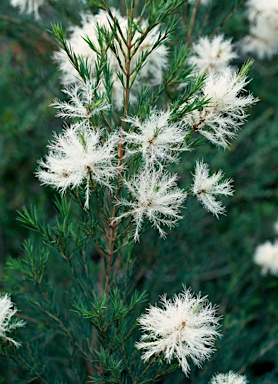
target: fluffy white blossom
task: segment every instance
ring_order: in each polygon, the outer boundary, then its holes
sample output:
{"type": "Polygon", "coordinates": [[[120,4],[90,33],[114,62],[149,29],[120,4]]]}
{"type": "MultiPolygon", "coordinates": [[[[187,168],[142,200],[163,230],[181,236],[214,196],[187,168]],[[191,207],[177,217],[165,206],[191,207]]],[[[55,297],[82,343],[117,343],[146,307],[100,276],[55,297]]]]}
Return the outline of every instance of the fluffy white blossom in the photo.
{"type": "Polygon", "coordinates": [[[160,164],[166,161],[172,162],[177,160],[177,157],[180,152],[188,149],[185,142],[185,137],[187,133],[184,129],[181,128],[179,124],[170,122],[170,111],[158,111],[154,110],[146,120],[142,121],[137,117],[129,117],[125,119],[125,121],[131,123],[131,130],[128,132],[123,132],[126,141],[129,145],[127,154],[142,153],[143,157],[147,164],[151,164],[155,163],[160,164]]]}
{"type": "Polygon", "coordinates": [[[225,214],[225,208],[220,201],[217,201],[215,197],[220,195],[229,196],[233,195],[233,190],[231,184],[233,179],[228,179],[221,181],[224,175],[222,171],[218,171],[211,176],[209,176],[209,168],[207,164],[203,163],[203,161],[196,161],[195,173],[193,176],[193,184],[191,189],[193,193],[206,209],[214,214],[218,218],[219,214],[225,214]]]}
{"type": "Polygon", "coordinates": [[[246,108],[257,101],[251,94],[244,96],[241,94],[245,91],[245,87],[248,82],[247,77],[237,73],[228,68],[219,73],[210,72],[207,77],[201,92],[201,96],[205,97],[209,103],[199,110],[197,109],[185,115],[183,119],[185,126],[197,131],[214,144],[221,146],[225,148],[229,145],[229,140],[233,139],[240,126],[244,123],[246,116],[246,108]]]}
{"type": "Polygon", "coordinates": [[[262,274],[264,275],[268,273],[268,272],[273,275],[278,277],[278,240],[277,240],[273,243],[272,244],[269,240],[263,244],[259,245],[256,249],[254,257],[254,262],[262,268],[262,274]]]}
{"type": "Polygon", "coordinates": [[[246,377],[242,375],[239,375],[231,371],[229,373],[225,374],[218,374],[213,377],[210,382],[210,384],[247,384],[248,382],[246,379],[246,377]]]}
{"type": "Polygon", "coordinates": [[[25,325],[25,322],[22,320],[15,320],[11,318],[17,313],[17,309],[16,307],[11,300],[11,298],[7,294],[5,295],[0,297],[0,337],[7,341],[11,342],[13,344],[17,347],[21,344],[17,342],[11,338],[7,336],[7,333],[9,333],[15,329],[21,327],[25,325]]]}
{"type": "Polygon", "coordinates": [[[47,184],[59,189],[62,193],[68,188],[73,188],[81,185],[85,183],[86,187],[86,198],[85,207],[88,207],[89,203],[90,185],[92,180],[107,187],[111,187],[110,179],[114,178],[116,174],[117,168],[114,164],[115,148],[118,138],[114,135],[110,136],[106,141],[102,142],[102,131],[89,129],[85,126],[77,130],[72,127],[67,128],[63,133],[55,136],[53,141],[49,145],[50,152],[44,161],[39,161],[40,168],[37,172],[37,175],[42,184],[47,184]]]}
{"type": "Polygon", "coordinates": [[[109,108],[109,105],[105,101],[105,99],[99,99],[98,101],[94,101],[94,92],[95,88],[92,81],[85,82],[81,82],[74,85],[65,87],[62,91],[64,93],[69,97],[69,101],[60,101],[59,99],[55,99],[51,106],[59,110],[57,116],[64,118],[74,118],[89,119],[93,115],[97,114],[100,112],[109,108]]]}
{"type": "Polygon", "coordinates": [[[278,0],[249,0],[247,4],[247,15],[250,22],[250,34],[242,41],[241,45],[244,52],[252,53],[256,54],[260,58],[269,58],[278,53],[278,0]]]}
{"type": "Polygon", "coordinates": [[[161,297],[162,308],[155,306],[151,306],[147,309],[147,313],[142,315],[138,320],[143,333],[140,342],[136,343],[136,348],[144,350],[142,358],[145,362],[153,356],[162,354],[169,364],[173,359],[177,359],[184,373],[188,375],[190,371],[189,360],[190,358],[196,366],[200,367],[203,361],[209,358],[214,351],[213,345],[216,337],[221,336],[218,332],[219,324],[219,319],[216,315],[217,307],[212,305],[206,298],[199,295],[195,296],[189,289],[184,289],[180,294],[176,295],[171,299],[167,299],[165,295],[161,297]]]}
{"type": "Polygon", "coordinates": [[[223,35],[218,35],[210,39],[209,37],[201,37],[197,42],[193,44],[192,51],[192,55],[189,60],[189,64],[195,65],[200,73],[204,73],[210,71],[220,72],[229,66],[230,61],[237,56],[235,52],[233,52],[233,47],[230,39],[225,39],[223,35]]]}
{"type": "MultiPolygon", "coordinates": [[[[84,38],[88,37],[99,51],[100,47],[98,36],[97,26],[104,28],[111,33],[111,27],[109,23],[113,23],[106,11],[100,10],[97,15],[93,15],[87,14],[82,16],[82,26],[75,26],[71,28],[71,35],[68,40],[75,54],[88,60],[92,78],[95,78],[95,65],[97,61],[98,54],[92,50],[84,38]]],[[[138,76],[133,85],[130,99],[131,103],[136,101],[136,93],[141,87],[143,81],[148,80],[148,85],[153,86],[161,83],[163,75],[163,71],[167,66],[167,49],[165,44],[158,44],[154,51],[150,53],[138,76]]],[[[123,106],[123,87],[117,73],[122,71],[118,60],[112,51],[108,48],[107,53],[107,61],[112,73],[113,89],[113,101],[116,108],[119,109],[123,106]]],[[[76,82],[80,78],[78,73],[71,63],[67,55],[62,51],[56,53],[54,57],[58,63],[62,73],[62,80],[64,84],[71,84],[76,82]]],[[[151,51],[159,38],[159,29],[155,26],[147,35],[131,60],[130,70],[133,71],[142,54],[151,51]]],[[[125,39],[127,37],[128,21],[126,17],[122,17],[116,9],[111,9],[112,13],[117,20],[125,39]]],[[[116,39],[113,42],[117,50],[118,57],[123,68],[125,68],[125,58],[122,50],[127,54],[127,47],[120,34],[119,37],[122,41],[120,46],[116,39]]],[[[138,28],[132,40],[132,45],[140,38],[147,27],[147,22],[142,20],[140,24],[140,33],[138,28]]],[[[104,89],[104,83],[99,85],[104,89]]]]}
{"type": "Polygon", "coordinates": [[[38,18],[39,18],[39,14],[38,10],[41,5],[43,5],[44,1],[45,0],[10,0],[11,5],[15,7],[19,7],[20,11],[20,12],[33,13],[34,13],[35,17],[38,18]]]}
{"type": "Polygon", "coordinates": [[[157,228],[161,236],[165,238],[166,234],[162,227],[163,226],[173,227],[182,216],[180,216],[180,212],[181,206],[186,197],[186,194],[176,186],[177,175],[163,174],[153,169],[146,169],[129,181],[125,181],[124,183],[132,197],[131,201],[124,199],[119,199],[117,203],[119,207],[124,207],[127,211],[123,213],[113,220],[120,220],[125,217],[132,216],[135,226],[134,240],[139,240],[139,235],[144,219],[146,218],[151,222],[153,226],[157,228]]]}
{"type": "Polygon", "coordinates": [[[254,25],[250,25],[250,34],[243,39],[241,43],[242,51],[248,53],[254,54],[260,59],[268,58],[272,58],[278,51],[278,47],[277,30],[271,29],[263,22],[259,21],[254,25]]]}

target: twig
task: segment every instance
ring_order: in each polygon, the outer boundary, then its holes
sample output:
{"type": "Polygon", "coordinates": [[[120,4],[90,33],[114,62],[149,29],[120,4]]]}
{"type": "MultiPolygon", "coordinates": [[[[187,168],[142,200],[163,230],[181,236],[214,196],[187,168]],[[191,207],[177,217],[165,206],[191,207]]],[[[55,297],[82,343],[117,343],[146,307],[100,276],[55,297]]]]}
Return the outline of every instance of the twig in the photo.
{"type": "MultiPolygon", "coordinates": [[[[278,344],[278,339],[276,339],[274,340],[261,350],[260,351],[255,357],[254,356],[248,364],[253,363],[264,355],[269,351],[277,344],[278,344]]],[[[249,365],[245,365],[236,373],[241,374],[245,372],[248,366],[249,365]]]]}
{"type": "MultiPolygon", "coordinates": [[[[110,283],[112,271],[112,266],[116,236],[118,226],[116,222],[113,222],[107,231],[108,251],[106,262],[106,271],[105,288],[106,296],[107,298],[109,293],[110,287],[110,283]]],[[[131,54],[132,40],[133,34],[129,27],[128,29],[127,38],[127,51],[125,59],[125,94],[123,116],[125,120],[128,110],[129,105],[130,89],[130,82],[131,60],[131,54]]],[[[115,194],[114,198],[117,199],[118,198],[121,186],[121,182],[122,164],[124,155],[123,140],[120,140],[118,146],[118,180],[115,194]]],[[[116,217],[118,208],[118,206],[114,204],[111,217],[116,217]]],[[[123,120],[122,127],[124,132],[126,128],[126,121],[123,120]]],[[[131,10],[129,16],[133,21],[133,10],[131,10]]]]}
{"type": "Polygon", "coordinates": [[[240,0],[240,1],[237,6],[234,7],[232,11],[228,14],[221,24],[214,30],[210,36],[211,37],[212,37],[220,31],[225,25],[234,15],[241,6],[246,0],[240,0]]]}
{"type": "Polygon", "coordinates": [[[158,355],[156,355],[149,363],[145,369],[140,375],[134,382],[134,384],[136,384],[140,382],[140,380],[146,373],[156,361],[158,359],[158,355]]]}
{"type": "Polygon", "coordinates": [[[201,0],[197,0],[193,9],[189,24],[189,28],[187,34],[187,42],[188,46],[190,45],[191,41],[192,34],[195,26],[197,13],[201,0]]]}
{"type": "Polygon", "coordinates": [[[57,48],[57,44],[52,40],[48,34],[44,32],[32,25],[28,23],[24,20],[20,20],[10,17],[2,15],[0,15],[0,20],[4,21],[10,24],[24,25],[24,27],[26,27],[31,31],[43,38],[46,42],[52,46],[52,48],[57,48]]]}

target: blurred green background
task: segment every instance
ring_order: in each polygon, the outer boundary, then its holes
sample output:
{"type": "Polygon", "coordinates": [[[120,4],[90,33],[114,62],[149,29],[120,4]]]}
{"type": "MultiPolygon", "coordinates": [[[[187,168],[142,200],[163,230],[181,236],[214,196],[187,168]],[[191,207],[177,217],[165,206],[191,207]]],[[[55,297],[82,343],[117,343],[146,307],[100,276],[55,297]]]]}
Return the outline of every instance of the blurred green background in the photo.
{"type": "MultiPolygon", "coordinates": [[[[205,210],[192,198],[188,198],[183,221],[170,232],[166,241],[160,239],[153,231],[149,231],[135,248],[137,262],[133,284],[148,291],[151,303],[157,302],[160,295],[166,292],[170,295],[181,290],[183,284],[209,297],[210,301],[219,305],[222,318],[222,339],[217,342],[217,351],[201,370],[193,368],[192,373],[187,380],[180,371],[163,382],[202,384],[208,382],[213,373],[234,371],[246,374],[250,384],[278,384],[278,312],[277,303],[278,279],[270,275],[261,277],[260,270],[252,261],[256,245],[275,238],[273,225],[278,219],[278,89],[278,57],[268,60],[256,60],[250,73],[252,80],[248,88],[261,101],[251,109],[248,120],[229,149],[225,151],[214,147],[208,143],[185,156],[175,169],[181,176],[180,184],[188,186],[191,182],[194,160],[202,158],[210,165],[212,172],[222,168],[226,176],[234,178],[235,196],[224,201],[228,214],[218,220],[205,210]]],[[[34,175],[38,161],[46,152],[46,145],[53,131],[61,131],[62,120],[55,118],[55,112],[49,105],[55,97],[61,97],[58,70],[52,59],[52,53],[56,46],[49,32],[53,21],[59,21],[66,25],[72,23],[71,15],[77,16],[82,2],[67,1],[53,2],[56,8],[46,4],[41,10],[41,19],[36,21],[31,15],[22,15],[5,0],[0,1],[0,154],[0,256],[1,268],[0,281],[1,289],[5,289],[4,278],[8,272],[3,265],[9,256],[22,257],[21,242],[30,234],[16,219],[18,210],[23,206],[36,205],[46,220],[53,215],[52,200],[55,194],[50,188],[41,187],[34,175]]],[[[226,17],[235,2],[226,1],[215,1],[204,27],[203,23],[205,10],[200,12],[195,35],[203,28],[202,34],[209,34],[226,17]]],[[[243,7],[225,24],[223,32],[240,48],[240,39],[249,31],[243,7]]],[[[8,373],[4,359],[1,363],[3,383],[13,382],[16,373],[8,373]]],[[[239,66],[249,58],[240,55],[233,65],[239,66]]],[[[177,39],[183,38],[182,31],[177,31],[177,39]]]]}

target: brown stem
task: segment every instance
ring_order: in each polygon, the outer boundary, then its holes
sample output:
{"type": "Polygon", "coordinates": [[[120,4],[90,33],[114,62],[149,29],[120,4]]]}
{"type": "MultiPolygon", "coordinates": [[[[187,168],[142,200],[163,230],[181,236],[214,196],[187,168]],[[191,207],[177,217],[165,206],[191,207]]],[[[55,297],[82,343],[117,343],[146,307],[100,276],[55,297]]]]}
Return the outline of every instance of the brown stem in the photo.
{"type": "Polygon", "coordinates": [[[238,5],[234,7],[232,11],[228,14],[221,24],[214,30],[210,36],[211,37],[218,33],[225,25],[234,15],[241,6],[246,0],[241,0],[238,4],[238,5]]]}
{"type": "Polygon", "coordinates": [[[199,29],[198,27],[198,38],[202,35],[205,27],[208,21],[210,16],[210,12],[207,12],[203,20],[202,21],[202,25],[199,29]]]}
{"type": "Polygon", "coordinates": [[[193,33],[196,21],[197,12],[200,4],[201,0],[197,0],[193,9],[189,24],[189,28],[187,34],[187,43],[189,47],[191,43],[192,32],[193,33]]]}
{"type": "Polygon", "coordinates": [[[43,312],[49,317],[59,324],[62,329],[67,336],[70,341],[75,345],[83,357],[84,357],[89,361],[91,361],[91,357],[86,353],[82,347],[73,337],[66,326],[56,313],[48,296],[44,290],[41,284],[38,284],[41,292],[45,300],[53,312],[53,313],[50,312],[44,308],[42,306],[39,302],[35,301],[34,302],[35,305],[43,312]]]}
{"type": "Polygon", "coordinates": [[[149,379],[145,380],[139,384],[141,384],[152,383],[158,379],[163,377],[173,372],[174,371],[173,366],[169,366],[171,367],[169,368],[165,371],[161,373],[156,374],[155,376],[149,379]]]}
{"type": "Polygon", "coordinates": [[[72,264],[69,256],[61,250],[59,251],[61,255],[66,262],[70,270],[73,277],[77,282],[81,290],[86,298],[86,299],[90,299],[89,298],[88,294],[84,288],[82,283],[76,274],[75,268],[74,268],[72,264]]]}
{"type": "Polygon", "coordinates": [[[133,375],[132,371],[129,365],[128,357],[124,348],[123,345],[119,345],[121,353],[121,357],[122,356],[125,363],[125,366],[129,374],[132,381],[132,382],[136,382],[133,375]]]}
{"type": "MultiPolygon", "coordinates": [[[[275,339],[265,347],[262,349],[260,351],[255,357],[254,356],[250,362],[250,363],[254,363],[256,361],[264,355],[275,346],[278,344],[278,339],[275,339]]],[[[236,373],[241,374],[245,372],[247,368],[247,365],[245,365],[236,373]]]]}
{"type": "MultiPolygon", "coordinates": [[[[137,27],[141,22],[144,16],[146,10],[149,6],[151,2],[151,0],[147,0],[147,1],[144,5],[140,15],[137,19],[136,22],[137,27]]],[[[138,13],[136,12],[139,6],[139,2],[138,2],[136,7],[135,14],[138,13]]]]}
{"type": "MultiPolygon", "coordinates": [[[[17,357],[26,367],[26,369],[30,370],[30,364],[20,355],[18,355],[16,350],[14,346],[9,344],[10,347],[13,352],[17,357]]],[[[40,379],[43,384],[48,384],[46,380],[41,377],[41,375],[35,372],[34,372],[36,376],[36,379],[40,379]]],[[[7,354],[6,352],[2,351],[3,355],[17,363],[16,359],[13,357],[7,354]]],[[[31,369],[33,370],[33,366],[31,369]]]]}
{"type": "MultiPolygon", "coordinates": [[[[115,220],[109,227],[107,233],[108,247],[108,251],[106,261],[106,269],[105,288],[106,298],[109,294],[111,280],[114,249],[116,239],[117,231],[118,226],[115,220]]],[[[129,104],[130,90],[130,82],[131,60],[131,56],[132,40],[133,34],[131,28],[128,28],[127,39],[127,50],[125,58],[125,80],[126,78],[125,87],[125,94],[123,115],[124,119],[127,117],[128,108],[129,104]]],[[[118,180],[117,184],[114,198],[117,199],[118,198],[121,185],[122,164],[124,155],[123,138],[123,132],[122,136],[118,146],[118,180]]],[[[116,217],[118,208],[114,203],[112,211],[112,219],[116,217]]],[[[126,121],[123,121],[122,127],[123,131],[126,129],[126,121]]],[[[131,9],[129,17],[133,20],[133,11],[131,9]]]]}
{"type": "Polygon", "coordinates": [[[48,34],[44,32],[32,25],[26,22],[25,20],[21,20],[14,18],[2,15],[0,15],[0,20],[7,22],[8,24],[12,24],[23,25],[29,29],[31,31],[45,40],[47,43],[51,45],[51,47],[57,49],[57,44],[52,40],[48,34]]]}
{"type": "Polygon", "coordinates": [[[145,369],[140,375],[134,382],[134,384],[136,384],[140,382],[140,380],[146,373],[156,361],[158,359],[158,355],[155,355],[153,359],[150,361],[145,369]]]}
{"type": "Polygon", "coordinates": [[[220,277],[228,275],[232,273],[232,269],[228,266],[225,266],[225,267],[210,271],[205,272],[200,275],[199,277],[199,281],[208,281],[212,280],[217,279],[220,277]]]}
{"type": "Polygon", "coordinates": [[[185,5],[185,22],[186,26],[189,26],[189,6],[188,1],[185,5]]]}
{"type": "Polygon", "coordinates": [[[56,2],[51,0],[47,0],[47,2],[58,14],[59,16],[61,13],[61,9],[69,19],[75,24],[79,26],[81,26],[81,23],[79,18],[75,17],[75,13],[70,11],[67,7],[63,7],[62,10],[61,7],[58,6],[56,2]]]}

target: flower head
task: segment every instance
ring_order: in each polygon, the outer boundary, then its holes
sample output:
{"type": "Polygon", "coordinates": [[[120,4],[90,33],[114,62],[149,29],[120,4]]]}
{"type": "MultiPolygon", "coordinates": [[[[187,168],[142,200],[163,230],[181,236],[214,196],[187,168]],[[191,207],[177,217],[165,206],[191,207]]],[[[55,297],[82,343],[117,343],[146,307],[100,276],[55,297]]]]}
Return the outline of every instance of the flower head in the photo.
{"type": "Polygon", "coordinates": [[[138,320],[143,333],[140,341],[136,343],[136,348],[144,350],[142,358],[145,361],[149,360],[153,355],[163,354],[169,364],[172,359],[176,358],[185,374],[189,374],[190,368],[188,359],[190,358],[194,364],[200,367],[203,361],[209,358],[214,351],[213,345],[216,337],[221,336],[218,332],[219,324],[219,318],[215,316],[217,307],[208,302],[207,297],[196,296],[188,289],[184,289],[181,293],[167,300],[166,295],[161,297],[162,308],[155,306],[151,306],[147,309],[147,313],[142,315],[138,320]]]}
{"type": "Polygon", "coordinates": [[[204,106],[201,110],[194,110],[184,116],[183,121],[186,127],[190,127],[204,136],[214,144],[227,148],[230,139],[234,138],[240,126],[244,123],[246,116],[246,108],[257,101],[251,94],[244,96],[241,95],[248,81],[246,77],[236,73],[229,68],[227,68],[220,73],[210,72],[205,81],[201,94],[208,100],[208,104],[204,106]]]}
{"type": "Polygon", "coordinates": [[[247,15],[250,22],[250,34],[244,38],[240,45],[243,51],[249,53],[253,53],[260,58],[269,58],[278,53],[278,41],[277,37],[278,27],[278,4],[277,0],[270,0],[266,1],[262,0],[249,0],[247,3],[247,15]]]}
{"type": "Polygon", "coordinates": [[[239,375],[231,371],[229,373],[225,374],[218,374],[213,377],[210,382],[210,384],[247,384],[248,382],[245,376],[239,375]]]}
{"type": "Polygon", "coordinates": [[[94,92],[95,88],[92,81],[78,83],[72,86],[68,86],[63,89],[62,88],[62,92],[69,96],[69,101],[63,102],[57,99],[50,105],[59,110],[57,114],[58,117],[67,118],[75,118],[88,119],[92,116],[100,112],[109,108],[109,106],[106,102],[105,99],[101,99],[94,101],[94,92]]]}
{"type": "Polygon", "coordinates": [[[221,195],[228,196],[233,195],[233,190],[231,186],[232,179],[227,179],[221,182],[220,181],[224,175],[222,171],[218,171],[211,176],[209,176],[209,168],[207,164],[203,163],[203,161],[197,161],[196,163],[195,172],[193,181],[192,192],[208,211],[212,212],[217,218],[219,214],[225,214],[225,208],[223,207],[221,202],[216,200],[215,196],[221,195]]]}
{"type": "Polygon", "coordinates": [[[277,29],[270,29],[269,25],[259,20],[255,25],[250,25],[250,34],[243,38],[240,45],[243,52],[246,53],[250,53],[256,55],[260,59],[268,58],[269,59],[273,57],[274,55],[278,53],[278,48],[277,29]]]}
{"type": "Polygon", "coordinates": [[[210,71],[220,72],[227,68],[229,64],[229,62],[237,56],[233,50],[232,44],[230,39],[225,39],[223,35],[218,35],[211,39],[208,37],[201,37],[197,42],[193,44],[192,55],[189,61],[191,65],[196,65],[201,74],[210,71]]]}
{"type": "Polygon", "coordinates": [[[37,19],[39,16],[38,10],[41,5],[43,5],[44,1],[45,0],[10,0],[12,6],[21,8],[20,9],[20,12],[33,13],[37,19]]]}
{"type": "Polygon", "coordinates": [[[248,0],[247,5],[248,9],[247,10],[247,14],[248,18],[251,22],[255,22],[259,19],[257,18],[263,19],[274,27],[277,27],[278,23],[278,5],[277,0],[268,0],[267,2],[263,0],[248,0]]]}
{"type": "MultiPolygon", "coordinates": [[[[88,62],[92,76],[90,77],[94,78],[94,66],[97,61],[97,54],[84,39],[88,36],[96,48],[100,49],[98,40],[99,36],[97,28],[98,26],[110,30],[108,14],[105,11],[101,10],[97,15],[85,14],[81,15],[82,26],[72,26],[70,30],[71,34],[68,40],[68,42],[76,55],[88,60],[88,62]]],[[[67,55],[63,51],[55,52],[54,59],[58,62],[61,72],[61,79],[64,84],[73,84],[81,80],[79,73],[72,65],[67,55]]],[[[112,70],[118,69],[117,60],[112,52],[108,51],[108,57],[109,65],[112,70]]],[[[119,12],[113,9],[113,14],[117,19],[120,25],[122,26],[124,20],[119,13],[119,12]]]]}
{"type": "Polygon", "coordinates": [[[263,244],[259,245],[256,249],[254,257],[254,262],[261,267],[262,267],[262,274],[264,275],[268,273],[268,272],[273,275],[278,277],[278,241],[276,241],[272,244],[269,240],[263,244]]]}
{"type": "Polygon", "coordinates": [[[131,123],[133,128],[130,132],[122,132],[125,136],[127,143],[132,145],[128,150],[129,154],[141,152],[147,164],[150,163],[155,163],[160,164],[166,160],[170,162],[176,161],[179,152],[188,149],[185,143],[185,136],[188,133],[177,124],[169,122],[170,116],[170,111],[153,111],[148,119],[141,121],[137,118],[128,117],[124,120],[131,123]]]}
{"type": "Polygon", "coordinates": [[[139,241],[139,234],[145,217],[151,222],[153,226],[157,228],[161,236],[165,238],[166,234],[162,227],[163,226],[173,227],[180,218],[181,220],[180,209],[182,204],[186,197],[186,194],[176,186],[177,175],[163,174],[152,169],[146,169],[129,181],[125,181],[125,185],[132,196],[133,200],[129,201],[125,199],[119,199],[117,203],[118,205],[127,209],[127,212],[123,213],[118,217],[113,220],[119,220],[125,217],[132,216],[135,224],[135,230],[134,239],[139,241]]]}
{"type": "Polygon", "coordinates": [[[12,320],[12,317],[17,313],[17,309],[13,303],[12,302],[10,297],[6,293],[6,295],[0,297],[0,337],[10,342],[16,346],[17,348],[21,344],[17,342],[11,338],[7,336],[7,334],[17,328],[21,327],[25,325],[25,322],[22,320],[12,320]]]}
{"type": "Polygon", "coordinates": [[[71,127],[66,129],[62,134],[56,136],[53,141],[49,146],[50,152],[46,157],[45,161],[39,161],[40,168],[37,172],[37,175],[42,184],[47,184],[57,188],[64,193],[67,188],[73,188],[85,183],[86,185],[86,198],[85,207],[88,207],[91,180],[108,187],[111,188],[110,179],[114,178],[117,168],[113,162],[115,155],[114,149],[118,139],[116,135],[110,136],[103,144],[101,141],[102,130],[92,130],[85,126],[83,128],[75,129],[71,127]]]}
{"type": "MultiPolygon", "coordinates": [[[[165,44],[157,44],[160,34],[158,27],[155,27],[146,35],[136,51],[132,56],[130,64],[130,71],[133,71],[144,54],[149,53],[148,57],[141,67],[138,75],[133,84],[131,89],[130,102],[136,102],[136,93],[141,87],[142,81],[148,79],[148,84],[152,86],[160,84],[163,76],[163,71],[167,66],[167,49],[165,44]]],[[[75,54],[87,60],[92,78],[96,78],[95,66],[100,55],[102,54],[99,39],[100,38],[98,28],[105,28],[106,31],[111,33],[113,22],[105,11],[101,10],[97,15],[86,14],[82,16],[82,26],[73,26],[71,29],[71,35],[68,41],[75,54]],[[89,38],[99,53],[92,49],[84,38],[89,38]]],[[[112,8],[111,11],[116,19],[120,28],[122,33],[118,33],[121,44],[114,38],[113,43],[117,52],[117,57],[111,49],[107,48],[107,62],[110,68],[112,74],[113,92],[113,102],[116,108],[120,109],[123,104],[124,92],[122,84],[118,75],[125,66],[127,51],[126,44],[123,39],[127,37],[128,21],[126,17],[122,17],[118,11],[112,8]]],[[[77,71],[72,65],[67,55],[62,50],[54,55],[55,60],[57,61],[62,72],[62,82],[65,84],[72,84],[81,79],[77,71]]],[[[134,34],[132,41],[133,47],[139,41],[147,27],[147,21],[141,20],[140,26],[134,34]]],[[[99,86],[102,90],[106,89],[102,81],[99,86]]],[[[105,44],[103,38],[101,44],[105,44]]]]}

